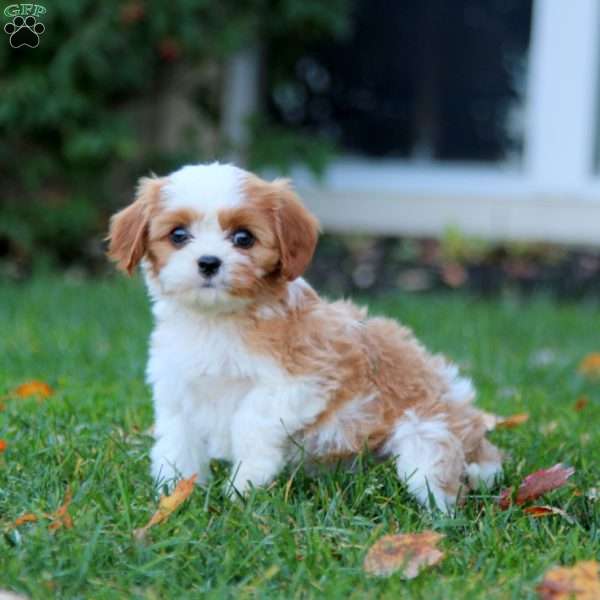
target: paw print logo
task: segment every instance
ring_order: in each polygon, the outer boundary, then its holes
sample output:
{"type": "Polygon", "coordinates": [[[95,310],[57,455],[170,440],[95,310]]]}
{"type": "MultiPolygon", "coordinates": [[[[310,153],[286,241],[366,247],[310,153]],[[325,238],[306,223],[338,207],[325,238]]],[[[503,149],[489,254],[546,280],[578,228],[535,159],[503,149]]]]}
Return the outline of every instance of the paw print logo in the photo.
{"type": "Polygon", "coordinates": [[[9,41],[11,47],[16,48],[27,46],[31,48],[36,48],[39,44],[39,36],[43,34],[45,30],[44,25],[31,15],[24,18],[21,16],[15,16],[11,22],[5,24],[4,31],[10,36],[9,41]]]}

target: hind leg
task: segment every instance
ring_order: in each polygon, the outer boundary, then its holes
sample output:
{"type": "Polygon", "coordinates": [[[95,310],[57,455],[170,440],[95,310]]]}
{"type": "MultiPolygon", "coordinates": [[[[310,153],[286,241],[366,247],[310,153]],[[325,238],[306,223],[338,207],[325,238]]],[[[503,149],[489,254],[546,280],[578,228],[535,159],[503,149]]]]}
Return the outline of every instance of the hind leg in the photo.
{"type": "Polygon", "coordinates": [[[465,470],[465,460],[463,448],[459,440],[450,430],[447,424],[441,416],[427,417],[418,415],[413,411],[407,411],[396,424],[392,433],[384,447],[386,454],[394,456],[398,475],[407,485],[409,490],[423,506],[429,506],[430,495],[438,509],[446,512],[453,507],[461,490],[463,477],[465,470]]]}
{"type": "Polygon", "coordinates": [[[490,443],[487,439],[483,438],[480,444],[473,454],[468,457],[469,461],[466,468],[469,484],[471,488],[477,488],[482,484],[489,488],[492,487],[496,480],[502,474],[502,457],[500,452],[497,447],[490,443]]]}

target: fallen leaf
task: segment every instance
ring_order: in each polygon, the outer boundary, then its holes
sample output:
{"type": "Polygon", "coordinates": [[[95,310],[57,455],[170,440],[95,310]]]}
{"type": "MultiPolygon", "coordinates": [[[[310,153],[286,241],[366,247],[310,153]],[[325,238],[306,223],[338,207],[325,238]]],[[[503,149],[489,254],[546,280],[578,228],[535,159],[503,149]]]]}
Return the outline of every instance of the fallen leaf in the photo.
{"type": "MultiPolygon", "coordinates": [[[[528,501],[533,500],[548,492],[563,486],[566,482],[575,472],[574,468],[570,467],[566,467],[559,463],[548,469],[541,469],[527,476],[522,482],[517,492],[515,503],[519,505],[523,504],[528,501]]],[[[499,502],[500,507],[504,510],[508,508],[513,502],[513,487],[503,490],[500,495],[499,502]]]]}
{"type": "Polygon", "coordinates": [[[197,475],[195,474],[189,478],[180,480],[171,494],[167,496],[161,496],[158,509],[145,526],[134,531],[134,537],[138,540],[143,540],[151,527],[167,520],[172,513],[189,497],[193,490],[197,475]]]}
{"type": "Polygon", "coordinates": [[[5,440],[1,439],[0,440],[0,453],[4,452],[5,451],[7,447],[7,443],[5,440]]]}
{"type": "Polygon", "coordinates": [[[63,504],[53,513],[46,516],[52,521],[48,527],[49,531],[54,532],[63,527],[69,529],[73,527],[73,522],[68,510],[70,504],[72,500],[72,493],[70,487],[67,487],[63,504]]]}
{"type": "Polygon", "coordinates": [[[388,535],[381,538],[370,548],[365,558],[363,566],[366,573],[378,576],[388,576],[399,570],[405,579],[413,579],[425,568],[439,563],[445,555],[437,547],[438,542],[445,536],[432,531],[426,531],[421,533],[388,535]]]}
{"type": "Polygon", "coordinates": [[[579,365],[578,370],[582,375],[594,378],[600,377],[600,353],[596,352],[595,353],[591,353],[585,356],[579,365]]]}
{"type": "Polygon", "coordinates": [[[547,506],[539,506],[535,505],[537,506],[532,506],[524,508],[523,512],[533,517],[537,518],[555,514],[555,511],[560,509],[553,509],[553,507],[547,506]]]}
{"type": "Polygon", "coordinates": [[[575,520],[569,515],[563,509],[556,507],[545,505],[537,505],[524,508],[523,512],[534,518],[540,518],[555,515],[560,516],[572,524],[575,520]]]}
{"type": "Polygon", "coordinates": [[[4,411],[6,408],[6,407],[5,403],[1,402],[0,403],[0,412],[4,411]]]}
{"type": "Polygon", "coordinates": [[[580,396],[576,401],[573,407],[573,410],[577,412],[581,412],[588,404],[590,399],[586,396],[580,396]]]}
{"type": "Polygon", "coordinates": [[[529,413],[519,413],[506,417],[497,417],[496,428],[499,429],[507,429],[514,428],[528,421],[529,417],[529,413]]]}
{"type": "Polygon", "coordinates": [[[26,513],[16,519],[14,523],[14,527],[18,527],[26,523],[37,522],[38,518],[35,514],[31,513],[26,513]]]}
{"type": "Polygon", "coordinates": [[[573,567],[556,567],[551,569],[546,573],[542,582],[537,588],[537,592],[542,600],[598,600],[600,596],[600,581],[599,572],[600,564],[594,560],[577,562],[573,567]]]}
{"type": "Polygon", "coordinates": [[[14,389],[13,394],[21,398],[24,398],[32,396],[37,396],[42,398],[46,398],[50,396],[54,393],[53,389],[45,382],[37,380],[34,380],[27,382],[20,385],[14,389]]]}

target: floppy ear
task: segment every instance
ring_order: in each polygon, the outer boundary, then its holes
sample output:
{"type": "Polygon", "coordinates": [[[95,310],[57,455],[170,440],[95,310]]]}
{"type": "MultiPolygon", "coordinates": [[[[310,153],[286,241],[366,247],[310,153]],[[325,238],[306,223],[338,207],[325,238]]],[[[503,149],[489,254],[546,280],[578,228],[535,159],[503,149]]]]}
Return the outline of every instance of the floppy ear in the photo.
{"type": "Polygon", "coordinates": [[[281,254],[281,267],[282,273],[290,282],[302,275],[310,263],[316,247],[319,230],[319,224],[317,220],[303,205],[292,189],[288,180],[277,180],[270,184],[278,188],[278,208],[275,216],[276,232],[279,242],[281,254]]]}
{"type": "Polygon", "coordinates": [[[113,216],[110,223],[108,256],[117,263],[117,267],[130,275],[146,253],[148,238],[148,227],[151,215],[156,209],[160,200],[160,192],[164,179],[148,178],[140,178],[135,199],[133,203],[113,216]]]}

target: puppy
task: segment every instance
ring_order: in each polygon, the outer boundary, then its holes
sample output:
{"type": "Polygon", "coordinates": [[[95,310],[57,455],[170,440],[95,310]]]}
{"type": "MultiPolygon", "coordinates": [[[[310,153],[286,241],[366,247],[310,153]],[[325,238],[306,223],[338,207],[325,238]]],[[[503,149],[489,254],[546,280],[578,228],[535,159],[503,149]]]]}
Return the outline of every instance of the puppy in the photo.
{"type": "Polygon", "coordinates": [[[267,485],[287,463],[303,457],[322,461],[348,458],[367,448],[380,457],[393,457],[397,473],[422,505],[432,502],[443,511],[453,507],[460,490],[492,482],[501,469],[500,452],[486,440],[486,414],[473,407],[474,389],[444,357],[429,354],[408,329],[387,318],[367,318],[367,312],[346,301],[325,302],[301,277],[313,257],[318,235],[318,222],[304,207],[286,179],[268,182],[235,166],[216,163],[184,167],[164,178],[141,178],[134,202],[111,219],[108,255],[129,275],[140,262],[153,306],[155,325],[151,338],[147,378],[153,390],[156,440],[151,453],[152,474],[159,483],[197,474],[199,483],[207,482],[210,459],[225,459],[234,463],[230,488],[243,494],[252,486],[267,485]]]}

